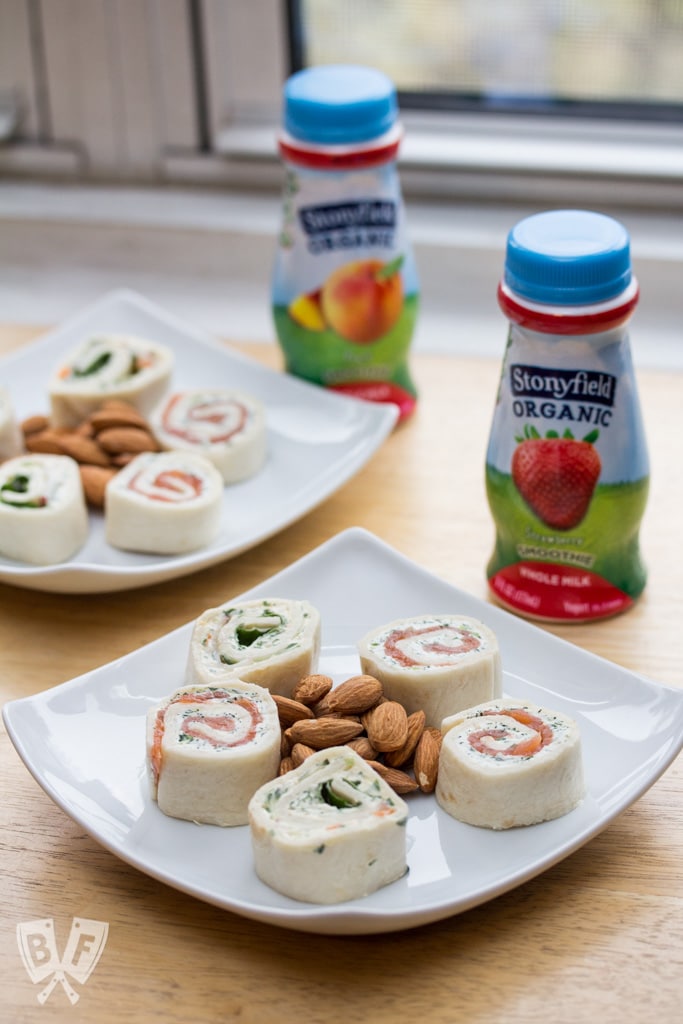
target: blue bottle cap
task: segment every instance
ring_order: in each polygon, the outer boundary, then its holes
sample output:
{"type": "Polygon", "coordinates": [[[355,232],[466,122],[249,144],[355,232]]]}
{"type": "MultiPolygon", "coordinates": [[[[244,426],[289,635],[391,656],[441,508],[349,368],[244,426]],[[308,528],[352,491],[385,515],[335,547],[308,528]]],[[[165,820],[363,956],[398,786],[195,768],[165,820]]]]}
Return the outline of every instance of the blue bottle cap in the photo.
{"type": "Polygon", "coordinates": [[[289,134],[297,139],[319,145],[337,145],[362,143],[385,134],[396,123],[398,108],[395,86],[385,74],[373,68],[353,65],[328,65],[306,69],[291,76],[284,85],[284,127],[289,134]]]}
{"type": "Polygon", "coordinates": [[[619,295],[631,282],[630,244],[628,232],[618,221],[599,213],[577,210],[558,210],[533,215],[520,222],[510,231],[507,242],[504,282],[516,295],[541,304],[587,305],[605,302],[619,295]]]}

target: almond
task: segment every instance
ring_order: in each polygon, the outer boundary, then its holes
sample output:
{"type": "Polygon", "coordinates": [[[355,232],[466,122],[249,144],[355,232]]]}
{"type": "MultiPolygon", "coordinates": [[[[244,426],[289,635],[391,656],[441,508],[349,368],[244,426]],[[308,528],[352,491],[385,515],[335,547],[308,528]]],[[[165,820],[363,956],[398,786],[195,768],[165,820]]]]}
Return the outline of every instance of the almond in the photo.
{"type": "Polygon", "coordinates": [[[342,714],[360,714],[375,706],[383,695],[383,689],[380,681],[369,675],[359,675],[348,679],[330,692],[326,699],[328,709],[331,713],[342,714]]]}
{"type": "Polygon", "coordinates": [[[324,718],[296,721],[286,732],[288,738],[294,743],[303,743],[316,749],[323,749],[330,746],[342,745],[355,738],[364,730],[361,723],[338,718],[324,718]]]}
{"type": "Polygon", "coordinates": [[[93,465],[81,465],[79,469],[85,497],[88,504],[97,508],[104,508],[105,489],[110,479],[116,474],[116,470],[93,465]]]}
{"type": "Polygon", "coordinates": [[[89,464],[97,466],[106,467],[110,465],[109,457],[93,439],[74,433],[60,435],[60,443],[64,452],[81,464],[89,464]]]}
{"type": "Polygon", "coordinates": [[[316,752],[312,747],[302,743],[296,743],[292,746],[290,756],[294,766],[294,767],[298,767],[305,759],[316,752]]]}
{"type": "Polygon", "coordinates": [[[388,767],[380,762],[373,761],[368,763],[397,794],[401,795],[413,792],[418,789],[418,784],[411,776],[404,772],[397,769],[388,767]]]}
{"type": "Polygon", "coordinates": [[[283,729],[287,728],[297,721],[303,719],[310,719],[314,718],[312,710],[304,704],[293,699],[278,695],[273,694],[273,699],[277,706],[280,724],[283,729]]]}
{"type": "Polygon", "coordinates": [[[426,721],[426,716],[424,710],[419,710],[408,716],[408,736],[403,746],[393,751],[387,753],[385,759],[386,764],[392,767],[397,768],[409,762],[413,755],[417,746],[419,740],[424,730],[426,721]]]}
{"type": "Polygon", "coordinates": [[[310,707],[316,704],[329,693],[333,685],[333,681],[331,677],[320,674],[312,674],[304,677],[297,683],[292,692],[292,698],[310,707]]]}
{"type": "Polygon", "coordinates": [[[121,426],[108,428],[99,432],[97,436],[98,442],[105,451],[111,454],[130,453],[138,453],[159,450],[159,445],[148,430],[137,427],[127,427],[121,426]]]}
{"type": "Polygon", "coordinates": [[[49,427],[49,420],[47,416],[43,415],[34,415],[24,419],[20,425],[24,436],[42,431],[49,427]]]}
{"type": "Polygon", "coordinates": [[[61,443],[61,435],[49,428],[47,429],[30,434],[25,437],[25,445],[28,451],[36,453],[47,454],[64,454],[64,450],[61,443]]]}
{"type": "Polygon", "coordinates": [[[367,737],[361,735],[355,739],[348,742],[346,745],[355,750],[360,756],[366,760],[376,760],[378,753],[367,738],[367,737]]]}
{"type": "Polygon", "coordinates": [[[94,432],[98,433],[104,430],[117,427],[136,427],[146,430],[150,429],[148,423],[139,411],[132,406],[124,403],[110,403],[90,414],[88,421],[94,432]]]}
{"type": "Polygon", "coordinates": [[[436,786],[442,737],[440,731],[432,726],[424,730],[415,751],[414,768],[415,777],[422,792],[429,793],[433,792],[436,786]]]}
{"type": "Polygon", "coordinates": [[[291,757],[285,757],[281,759],[279,768],[278,775],[281,776],[294,769],[295,765],[291,757]]]}
{"type": "Polygon", "coordinates": [[[363,715],[363,721],[369,741],[379,752],[387,752],[397,750],[403,746],[408,738],[408,716],[402,705],[395,701],[384,701],[363,715]]]}

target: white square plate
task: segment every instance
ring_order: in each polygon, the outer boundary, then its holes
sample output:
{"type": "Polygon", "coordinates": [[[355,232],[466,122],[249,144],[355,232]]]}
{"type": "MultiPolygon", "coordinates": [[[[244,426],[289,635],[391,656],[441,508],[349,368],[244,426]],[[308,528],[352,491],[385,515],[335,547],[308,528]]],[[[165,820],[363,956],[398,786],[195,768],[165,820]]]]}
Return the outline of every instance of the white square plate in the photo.
{"type": "Polygon", "coordinates": [[[259,397],[267,409],[268,455],[265,467],[251,479],[226,487],[222,527],[215,542],[194,552],[174,557],[139,554],[117,550],[105,542],[103,514],[91,511],[88,541],[70,560],[53,566],[35,566],[0,557],[0,581],[32,589],[65,593],[109,592],[139,587],[188,574],[239,554],[283,529],[326,499],[361,469],[394,427],[399,412],[395,405],[372,403],[340,395],[281,372],[270,370],[188,327],[133,292],[118,291],[108,295],[54,331],[0,361],[0,382],[8,391],[18,418],[49,411],[48,380],[63,354],[90,333],[122,332],[145,336],[169,346],[175,354],[174,388],[225,386],[259,397]]]}
{"type": "Polygon", "coordinates": [[[562,818],[530,827],[497,832],[461,824],[444,813],[431,795],[408,795],[408,875],[368,897],[330,907],[298,903],[271,890],[254,875],[248,826],[225,829],[166,818],[149,796],[145,765],[145,717],[147,709],[181,685],[193,622],[128,656],[33,697],[8,703],[3,713],[10,737],[33,776],[57,804],[105,847],[130,864],[176,888],[248,918],[315,933],[358,934],[394,931],[445,918],[495,897],[547,869],[595,836],[657,780],[683,746],[683,692],[660,686],[590,654],[431,575],[365,531],[357,528],[344,532],[240,597],[274,596],[311,601],[322,613],[323,645],[320,669],[339,683],[360,670],[355,644],[367,630],[396,618],[432,613],[460,613],[480,618],[497,633],[501,650],[506,694],[571,714],[580,726],[588,794],[580,806],[562,818]]]}

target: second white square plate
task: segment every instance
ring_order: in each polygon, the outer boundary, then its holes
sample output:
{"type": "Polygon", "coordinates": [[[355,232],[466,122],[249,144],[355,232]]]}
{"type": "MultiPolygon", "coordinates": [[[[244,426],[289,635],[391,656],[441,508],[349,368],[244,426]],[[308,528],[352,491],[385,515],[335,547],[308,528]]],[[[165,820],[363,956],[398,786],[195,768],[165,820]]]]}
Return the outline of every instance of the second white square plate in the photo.
{"type": "Polygon", "coordinates": [[[49,334],[0,361],[0,382],[8,391],[18,418],[49,411],[48,380],[65,352],[92,333],[131,333],[166,344],[175,354],[174,389],[221,385],[259,397],[267,409],[268,455],[265,467],[251,479],[226,487],[222,528],[215,542],[194,552],[174,557],[138,554],[115,549],[105,542],[103,515],[91,511],[89,540],[70,560],[53,566],[35,566],[0,557],[0,581],[38,590],[68,593],[110,592],[139,587],[181,576],[233,557],[272,536],[320,504],[361,469],[391,431],[399,415],[396,405],[377,404],[333,393],[282,372],[270,370],[189,327],[135,293],[121,290],[110,294],[49,334]]]}

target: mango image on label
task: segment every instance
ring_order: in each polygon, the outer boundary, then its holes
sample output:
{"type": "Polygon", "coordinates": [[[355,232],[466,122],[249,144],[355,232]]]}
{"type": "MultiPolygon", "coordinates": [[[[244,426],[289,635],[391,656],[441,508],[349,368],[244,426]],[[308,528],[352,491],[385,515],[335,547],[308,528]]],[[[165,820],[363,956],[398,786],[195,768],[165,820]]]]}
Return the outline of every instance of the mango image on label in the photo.
{"type": "Polygon", "coordinates": [[[293,299],[288,308],[289,315],[299,326],[312,331],[320,332],[326,329],[326,324],[320,305],[320,289],[314,292],[300,295],[293,299]]]}

